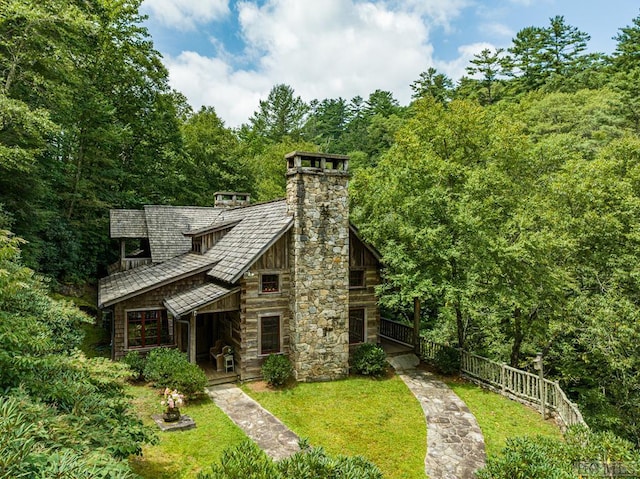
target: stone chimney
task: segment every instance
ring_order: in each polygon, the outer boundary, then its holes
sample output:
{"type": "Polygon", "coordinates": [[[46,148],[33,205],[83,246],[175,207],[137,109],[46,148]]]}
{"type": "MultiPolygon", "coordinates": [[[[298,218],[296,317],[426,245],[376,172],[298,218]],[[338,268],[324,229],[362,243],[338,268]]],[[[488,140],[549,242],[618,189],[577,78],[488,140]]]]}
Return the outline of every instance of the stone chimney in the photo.
{"type": "Polygon", "coordinates": [[[215,192],[214,195],[215,199],[214,206],[219,207],[225,208],[238,206],[249,205],[250,203],[250,193],[230,192],[223,192],[215,192]]]}
{"type": "Polygon", "coordinates": [[[348,170],[348,156],[301,152],[293,152],[286,155],[287,165],[287,212],[294,217],[293,236],[290,253],[291,276],[292,280],[290,333],[291,357],[297,379],[301,381],[318,381],[342,378],[348,374],[349,345],[348,314],[349,245],[348,170]]]}

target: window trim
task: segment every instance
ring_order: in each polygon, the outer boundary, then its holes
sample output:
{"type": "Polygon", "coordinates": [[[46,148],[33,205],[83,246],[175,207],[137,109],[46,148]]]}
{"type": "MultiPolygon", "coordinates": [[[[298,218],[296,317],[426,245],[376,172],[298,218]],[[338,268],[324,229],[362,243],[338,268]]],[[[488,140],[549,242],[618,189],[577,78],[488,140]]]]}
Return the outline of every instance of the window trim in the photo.
{"type": "Polygon", "coordinates": [[[175,347],[176,345],[175,323],[170,313],[166,308],[158,307],[144,307],[140,308],[124,309],[124,351],[134,350],[137,351],[145,351],[160,347],[175,347]],[[158,344],[139,346],[129,346],[129,321],[128,314],[131,312],[147,312],[149,311],[156,311],[165,312],[166,314],[168,330],[172,339],[171,342],[158,344]]]}
{"type": "Polygon", "coordinates": [[[273,312],[271,313],[263,313],[258,315],[258,343],[257,347],[258,353],[258,357],[265,357],[271,354],[283,354],[283,316],[281,312],[273,312]],[[278,334],[279,348],[277,352],[268,352],[264,353],[262,349],[262,323],[264,318],[270,318],[273,317],[278,317],[278,334]]]}
{"type": "Polygon", "coordinates": [[[362,341],[356,342],[351,342],[351,338],[349,337],[349,344],[350,346],[362,344],[367,342],[367,308],[364,306],[356,306],[352,307],[350,305],[348,315],[349,325],[348,323],[349,329],[349,336],[351,331],[350,327],[351,317],[351,310],[363,310],[362,327],[362,341]]]}
{"type": "Polygon", "coordinates": [[[265,271],[260,273],[258,286],[259,288],[259,294],[264,295],[277,294],[282,292],[282,276],[280,272],[265,271]],[[277,289],[273,291],[263,291],[263,276],[275,276],[277,279],[277,289]]]}

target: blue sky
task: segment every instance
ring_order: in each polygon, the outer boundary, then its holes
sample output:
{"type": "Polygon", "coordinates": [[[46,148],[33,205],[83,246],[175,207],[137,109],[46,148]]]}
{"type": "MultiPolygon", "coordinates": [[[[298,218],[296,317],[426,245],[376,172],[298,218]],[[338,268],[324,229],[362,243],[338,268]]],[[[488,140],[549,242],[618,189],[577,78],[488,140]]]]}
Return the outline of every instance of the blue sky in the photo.
{"type": "Polygon", "coordinates": [[[484,48],[507,47],[517,32],[527,26],[548,26],[550,16],[563,15],[567,23],[591,35],[589,50],[610,53],[616,48],[613,38],[620,28],[631,24],[640,11],[639,2],[630,0],[385,0],[375,1],[353,0],[271,0],[249,1],[207,0],[145,0],[141,11],[149,16],[147,24],[157,50],[161,52],[170,74],[170,85],[184,94],[196,110],[202,105],[212,106],[229,127],[245,123],[274,85],[286,82],[305,100],[343,97],[349,99],[357,95],[365,98],[376,89],[390,90],[401,104],[408,104],[411,95],[410,84],[431,65],[456,80],[464,74],[471,58],[484,48]]]}

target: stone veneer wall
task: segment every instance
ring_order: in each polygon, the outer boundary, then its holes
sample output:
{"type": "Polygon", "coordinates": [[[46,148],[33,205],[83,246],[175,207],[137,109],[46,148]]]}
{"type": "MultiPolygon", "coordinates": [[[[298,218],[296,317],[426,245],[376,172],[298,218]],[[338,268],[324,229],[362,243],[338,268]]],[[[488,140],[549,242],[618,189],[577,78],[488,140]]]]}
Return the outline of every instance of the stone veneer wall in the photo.
{"type": "Polygon", "coordinates": [[[290,260],[292,289],[291,294],[290,355],[298,381],[318,381],[342,378],[348,374],[349,347],[348,341],[349,275],[349,219],[347,185],[348,175],[347,171],[304,167],[299,166],[287,169],[287,202],[289,214],[294,216],[290,260]]]}

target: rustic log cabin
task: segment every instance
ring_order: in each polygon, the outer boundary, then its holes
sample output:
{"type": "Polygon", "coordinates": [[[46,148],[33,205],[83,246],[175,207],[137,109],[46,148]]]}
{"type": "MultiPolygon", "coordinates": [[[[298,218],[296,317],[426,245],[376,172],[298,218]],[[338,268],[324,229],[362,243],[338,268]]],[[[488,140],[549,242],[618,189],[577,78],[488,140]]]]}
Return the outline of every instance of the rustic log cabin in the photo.
{"type": "Polygon", "coordinates": [[[120,240],[120,261],[112,267],[112,272],[99,282],[99,307],[110,312],[112,319],[112,355],[117,361],[130,351],[145,352],[157,347],[176,347],[187,353],[190,361],[229,372],[243,380],[261,377],[261,363],[270,354],[287,354],[291,359],[297,379],[301,381],[332,380],[348,375],[349,351],[362,342],[379,342],[380,314],[373,288],[380,282],[378,253],[363,241],[349,220],[347,184],[349,174],[347,156],[302,152],[294,152],[284,156],[287,163],[286,199],[252,204],[247,193],[218,192],[214,207],[145,206],[142,210],[110,210],[110,236],[120,240]]]}

